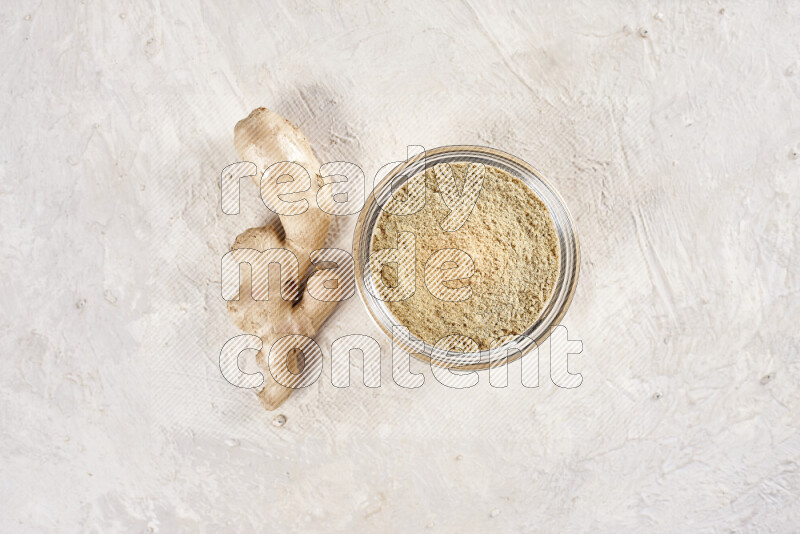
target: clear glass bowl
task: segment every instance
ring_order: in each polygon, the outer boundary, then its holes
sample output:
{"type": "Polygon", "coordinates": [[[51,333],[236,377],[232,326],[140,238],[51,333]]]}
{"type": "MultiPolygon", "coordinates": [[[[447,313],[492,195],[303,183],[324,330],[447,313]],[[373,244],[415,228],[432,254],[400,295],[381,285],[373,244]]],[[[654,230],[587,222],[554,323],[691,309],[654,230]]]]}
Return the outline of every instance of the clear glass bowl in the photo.
{"type": "Polygon", "coordinates": [[[558,325],[565,314],[573,296],[579,274],[580,252],[574,222],[562,198],[553,186],[535,169],[517,157],[492,148],[466,145],[440,147],[419,155],[399,165],[388,173],[367,199],[356,225],[354,239],[354,258],[356,266],[356,284],[361,297],[376,324],[392,339],[392,326],[401,324],[392,314],[384,302],[374,297],[377,292],[369,278],[365,279],[366,266],[369,259],[374,228],[386,199],[404,184],[408,179],[429,168],[441,163],[474,162],[496,167],[518,178],[536,194],[548,208],[558,234],[560,250],[560,270],[553,293],[546,307],[537,320],[511,342],[499,348],[512,344],[520,351],[506,357],[506,351],[483,351],[475,353],[462,353],[442,351],[418,339],[410,331],[410,343],[399,337],[395,341],[420,360],[456,370],[484,369],[513,361],[529,352],[549,335],[551,327],[558,325]],[[414,347],[424,346],[423,353],[415,352],[414,347]]]}

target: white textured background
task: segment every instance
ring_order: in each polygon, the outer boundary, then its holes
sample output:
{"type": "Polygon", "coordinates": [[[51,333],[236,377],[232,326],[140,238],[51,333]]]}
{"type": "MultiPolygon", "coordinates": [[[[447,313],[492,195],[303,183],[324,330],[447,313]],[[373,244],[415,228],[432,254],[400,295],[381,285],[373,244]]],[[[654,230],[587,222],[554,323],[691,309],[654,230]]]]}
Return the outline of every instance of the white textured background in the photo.
{"type": "MultiPolygon", "coordinates": [[[[800,528],[800,373],[798,321],[800,317],[800,5],[796,2],[537,2],[510,7],[477,2],[337,2],[333,4],[156,1],[59,3],[10,0],[0,6],[1,48],[0,175],[0,298],[0,531],[87,532],[423,532],[579,532],[792,532],[800,528]],[[560,190],[576,218],[583,254],[579,287],[564,323],[585,348],[570,364],[585,377],[578,390],[559,390],[547,378],[546,360],[539,389],[491,389],[484,373],[477,388],[446,390],[416,361],[427,382],[417,391],[395,386],[387,360],[381,390],[364,388],[354,360],[352,388],[331,387],[328,364],[319,383],[293,396],[280,411],[288,422],[278,429],[250,392],[234,388],[221,378],[216,359],[225,340],[236,334],[219,293],[219,260],[236,234],[268,217],[251,183],[245,185],[240,216],[224,216],[219,209],[218,173],[237,158],[231,141],[234,123],[262,104],[297,122],[324,161],[349,159],[372,176],[381,164],[403,158],[406,145],[485,144],[516,154],[540,169],[560,190]]],[[[341,306],[318,339],[327,358],[331,339],[354,332],[380,336],[356,298],[341,306]]],[[[340,219],[333,242],[348,247],[355,217],[340,219]]]]}

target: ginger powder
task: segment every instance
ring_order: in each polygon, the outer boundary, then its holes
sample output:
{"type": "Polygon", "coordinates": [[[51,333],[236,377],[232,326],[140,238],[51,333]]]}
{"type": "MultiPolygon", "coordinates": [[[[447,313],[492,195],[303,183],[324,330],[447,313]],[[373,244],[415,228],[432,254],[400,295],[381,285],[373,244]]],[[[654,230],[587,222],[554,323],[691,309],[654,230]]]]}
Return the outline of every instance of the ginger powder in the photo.
{"type": "MultiPolygon", "coordinates": [[[[557,233],[547,207],[523,182],[500,169],[486,165],[482,185],[469,215],[456,231],[445,231],[453,205],[440,190],[443,163],[410,179],[386,204],[375,225],[370,253],[398,247],[399,236],[413,234],[415,256],[409,263],[415,270],[413,293],[402,301],[381,297],[395,318],[414,335],[432,346],[447,336],[456,335],[469,337],[483,350],[491,347],[493,341],[503,336],[521,334],[537,320],[551,296],[559,274],[559,249],[557,233]],[[426,280],[426,264],[429,271],[438,251],[453,250],[470,265],[471,276],[443,282],[444,286],[470,295],[463,300],[444,299],[426,280]],[[415,182],[425,186],[425,206],[411,214],[394,214],[400,211],[392,208],[409,197],[408,186],[415,182]]],[[[381,278],[382,286],[392,288],[398,285],[398,264],[388,262],[372,276],[381,278]]],[[[450,163],[449,176],[454,179],[456,189],[466,195],[465,178],[470,170],[470,163],[450,163]]],[[[470,351],[471,345],[462,343],[449,344],[449,350],[470,351]]]]}

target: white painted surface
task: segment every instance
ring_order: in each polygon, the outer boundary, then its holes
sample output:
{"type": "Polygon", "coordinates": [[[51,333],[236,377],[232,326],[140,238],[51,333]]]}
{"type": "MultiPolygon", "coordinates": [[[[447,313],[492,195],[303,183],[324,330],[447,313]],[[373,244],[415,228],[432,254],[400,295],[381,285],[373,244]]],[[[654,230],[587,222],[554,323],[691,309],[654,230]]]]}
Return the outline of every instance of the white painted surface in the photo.
{"type": "MultiPolygon", "coordinates": [[[[800,363],[798,359],[800,158],[800,5],[794,2],[554,2],[510,7],[477,2],[338,3],[314,8],[295,3],[86,2],[75,4],[5,2],[0,11],[3,32],[0,221],[3,233],[0,386],[0,530],[109,532],[360,531],[374,532],[793,531],[800,525],[800,363]],[[585,349],[573,362],[585,379],[577,390],[559,390],[543,376],[539,389],[491,389],[486,374],[472,390],[447,390],[416,361],[427,382],[417,391],[395,386],[387,360],[380,390],[361,386],[356,363],[351,388],[332,388],[328,365],[320,382],[290,399],[280,411],[288,420],[279,428],[249,393],[225,383],[215,361],[224,341],[236,334],[219,294],[219,259],[238,232],[267,218],[251,184],[244,187],[241,216],[224,216],[219,209],[218,172],[236,159],[232,141],[233,123],[259,104],[269,106],[301,125],[323,160],[352,160],[372,175],[382,163],[403,158],[406,145],[485,144],[519,155],[553,179],[576,217],[584,254],[579,288],[564,324],[585,349]]],[[[356,298],[341,307],[318,338],[327,357],[331,340],[351,332],[378,335],[356,298]]],[[[334,243],[347,247],[354,218],[341,219],[334,243]]]]}

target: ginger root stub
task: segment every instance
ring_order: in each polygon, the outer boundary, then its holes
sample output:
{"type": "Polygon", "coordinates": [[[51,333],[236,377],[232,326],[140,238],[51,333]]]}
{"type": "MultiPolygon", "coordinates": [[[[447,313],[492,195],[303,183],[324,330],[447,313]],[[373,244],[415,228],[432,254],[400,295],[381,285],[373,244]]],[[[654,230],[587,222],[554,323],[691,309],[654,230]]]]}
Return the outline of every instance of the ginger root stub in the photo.
{"type": "MultiPolygon", "coordinates": [[[[304,135],[286,119],[265,108],[257,108],[235,125],[234,136],[235,146],[242,160],[255,163],[259,170],[253,181],[262,186],[262,198],[275,199],[279,187],[274,180],[261,181],[262,173],[276,163],[293,162],[300,165],[309,173],[310,189],[293,195],[293,200],[304,199],[308,208],[302,213],[279,215],[283,238],[279,229],[269,225],[247,229],[235,238],[231,250],[252,249],[259,251],[274,249],[290,250],[298,260],[298,281],[303,280],[310,266],[310,253],[323,247],[331,222],[331,216],[319,208],[315,199],[321,180],[317,174],[320,164],[304,135]]],[[[251,273],[251,269],[242,269],[238,300],[227,301],[227,309],[234,323],[241,329],[262,338],[263,346],[256,359],[264,377],[264,384],[256,394],[266,410],[274,410],[288,398],[293,389],[277,382],[270,371],[269,352],[274,342],[287,335],[301,335],[313,337],[338,303],[317,300],[305,294],[300,295],[300,300],[284,300],[280,293],[285,289],[299,294],[298,287],[281,287],[279,292],[275,283],[270,286],[269,300],[254,300],[251,294],[253,274],[268,276],[269,272],[251,273]]],[[[286,369],[295,374],[300,365],[296,352],[290,352],[280,359],[272,361],[272,371],[288,378],[284,383],[290,385],[298,379],[296,375],[280,372],[286,369]]]]}

